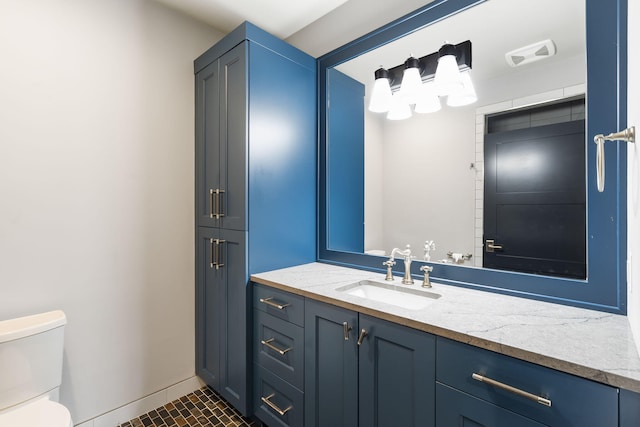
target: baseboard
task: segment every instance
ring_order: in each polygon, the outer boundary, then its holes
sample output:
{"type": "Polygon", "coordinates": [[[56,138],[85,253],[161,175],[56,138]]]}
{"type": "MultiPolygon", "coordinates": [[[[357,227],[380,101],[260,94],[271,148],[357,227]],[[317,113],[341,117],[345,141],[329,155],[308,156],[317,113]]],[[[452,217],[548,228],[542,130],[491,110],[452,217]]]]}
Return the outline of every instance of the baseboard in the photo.
{"type": "Polygon", "coordinates": [[[74,427],[115,427],[122,423],[128,421],[159,407],[199,389],[205,385],[196,375],[192,377],[163,389],[141,399],[137,400],[77,425],[74,427]]]}

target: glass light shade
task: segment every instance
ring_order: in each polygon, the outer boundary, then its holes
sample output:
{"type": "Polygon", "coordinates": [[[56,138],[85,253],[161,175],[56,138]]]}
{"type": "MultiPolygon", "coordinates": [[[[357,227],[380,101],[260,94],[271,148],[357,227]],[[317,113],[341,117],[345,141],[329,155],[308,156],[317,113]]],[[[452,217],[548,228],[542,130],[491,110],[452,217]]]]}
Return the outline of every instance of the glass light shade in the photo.
{"type": "Polygon", "coordinates": [[[392,106],[387,114],[386,118],[390,120],[402,120],[410,118],[412,114],[411,109],[405,98],[397,93],[392,96],[392,106]]]}
{"type": "Polygon", "coordinates": [[[462,82],[460,73],[455,55],[447,55],[439,57],[434,80],[438,88],[438,93],[441,95],[447,95],[462,90],[462,82]]]}
{"type": "Polygon", "coordinates": [[[456,107],[469,105],[477,101],[477,95],[471,78],[470,71],[468,70],[460,74],[461,75],[463,87],[462,90],[455,93],[449,95],[447,99],[447,105],[452,107],[456,107]]]}
{"type": "Polygon", "coordinates": [[[419,63],[416,58],[410,57],[405,63],[405,71],[404,69],[400,90],[400,95],[405,98],[408,104],[415,104],[418,96],[418,93],[422,85],[422,80],[420,74],[419,63]]]}
{"type": "Polygon", "coordinates": [[[388,112],[390,110],[392,103],[392,93],[388,78],[377,78],[374,83],[370,100],[369,107],[368,107],[370,111],[378,113],[388,112]]]}
{"type": "Polygon", "coordinates": [[[424,83],[419,95],[418,99],[413,110],[417,113],[430,113],[438,111],[441,109],[441,105],[440,100],[437,93],[435,84],[432,82],[424,83]]]}

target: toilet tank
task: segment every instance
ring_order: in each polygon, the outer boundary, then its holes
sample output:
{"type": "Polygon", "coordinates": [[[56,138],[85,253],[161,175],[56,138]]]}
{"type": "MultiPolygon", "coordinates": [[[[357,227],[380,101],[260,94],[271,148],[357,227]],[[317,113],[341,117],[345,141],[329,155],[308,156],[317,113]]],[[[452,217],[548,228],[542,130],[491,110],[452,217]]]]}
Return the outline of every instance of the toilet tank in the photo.
{"type": "Polygon", "coordinates": [[[64,333],[64,327],[66,320],[65,314],[61,311],[52,311],[45,313],[8,320],[0,321],[0,412],[10,407],[48,393],[58,388],[61,382],[64,333]]]}

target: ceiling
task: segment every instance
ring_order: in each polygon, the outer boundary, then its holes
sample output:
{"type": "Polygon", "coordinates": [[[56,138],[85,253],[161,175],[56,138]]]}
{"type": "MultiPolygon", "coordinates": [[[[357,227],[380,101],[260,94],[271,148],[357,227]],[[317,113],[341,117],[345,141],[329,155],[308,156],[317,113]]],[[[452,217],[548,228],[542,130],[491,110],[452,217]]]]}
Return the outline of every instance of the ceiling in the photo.
{"type": "Polygon", "coordinates": [[[181,11],[212,26],[225,34],[230,32],[245,20],[254,24],[270,33],[283,39],[288,37],[331,11],[346,2],[348,0],[155,0],[170,7],[181,11]]]}

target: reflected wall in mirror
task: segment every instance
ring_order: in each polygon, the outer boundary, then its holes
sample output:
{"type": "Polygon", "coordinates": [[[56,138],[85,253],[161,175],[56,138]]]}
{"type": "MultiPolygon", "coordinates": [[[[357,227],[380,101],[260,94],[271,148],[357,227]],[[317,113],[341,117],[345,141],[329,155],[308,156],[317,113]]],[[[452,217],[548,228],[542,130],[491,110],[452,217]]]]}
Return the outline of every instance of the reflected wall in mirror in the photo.
{"type": "MultiPolygon", "coordinates": [[[[320,58],[320,96],[327,109],[321,112],[321,166],[325,180],[321,180],[320,260],[377,269],[381,258],[361,254],[381,254],[410,243],[419,261],[426,241],[434,240],[436,249],[429,254],[435,268],[433,276],[450,283],[510,290],[536,298],[555,300],[617,312],[624,311],[624,235],[624,179],[606,198],[601,198],[587,185],[587,277],[583,280],[567,280],[537,275],[516,274],[484,268],[463,268],[450,264],[449,252],[463,265],[482,267],[483,235],[484,128],[487,115],[586,95],[588,122],[586,143],[602,128],[624,128],[624,75],[626,28],[615,7],[627,8],[625,0],[607,4],[592,0],[579,1],[439,0],[320,58]],[[455,108],[446,106],[432,114],[415,114],[408,120],[390,121],[383,114],[366,111],[376,68],[392,68],[412,56],[419,57],[438,50],[444,41],[455,44],[470,39],[473,46],[472,76],[478,97],[476,104],[455,108]],[[505,59],[505,52],[551,38],[558,52],[544,60],[510,68],[505,59]],[[341,108],[335,100],[347,92],[331,84],[335,77],[365,93],[354,106],[341,108]],[[352,137],[340,138],[340,122],[349,126],[352,137]],[[364,116],[364,123],[350,117],[355,109],[364,116]],[[347,161],[337,153],[347,151],[353,156],[347,161]],[[361,176],[349,173],[363,166],[365,171],[361,176]],[[339,190],[352,180],[349,194],[339,190]],[[587,85],[587,73],[597,84],[587,85]],[[358,144],[366,148],[357,157],[358,144]]],[[[584,179],[591,181],[595,154],[592,144],[585,144],[587,175],[584,179]]],[[[618,177],[625,176],[624,153],[607,165],[618,177]]]]}

